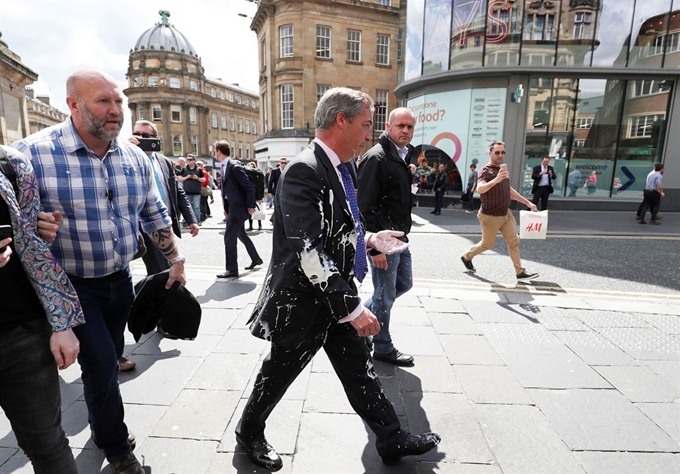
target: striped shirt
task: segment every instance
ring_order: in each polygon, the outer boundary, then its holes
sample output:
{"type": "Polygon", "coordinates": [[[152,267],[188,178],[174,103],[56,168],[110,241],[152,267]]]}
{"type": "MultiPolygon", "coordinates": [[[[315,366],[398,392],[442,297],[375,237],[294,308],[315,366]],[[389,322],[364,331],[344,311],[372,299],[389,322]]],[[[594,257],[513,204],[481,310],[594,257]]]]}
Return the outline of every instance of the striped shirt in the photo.
{"type": "MultiPolygon", "coordinates": [[[[493,216],[505,216],[510,206],[511,202],[510,180],[506,179],[499,182],[484,193],[480,194],[481,202],[481,207],[480,212],[493,216]]],[[[491,164],[487,164],[481,170],[478,177],[478,181],[489,182],[496,178],[501,168],[491,164]]]]}
{"type": "Polygon", "coordinates": [[[147,233],[170,227],[172,222],[157,190],[150,162],[139,148],[124,140],[114,139],[102,159],[84,144],[74,127],[70,117],[65,122],[43,130],[12,144],[32,161],[38,183],[42,211],[50,212],[59,211],[63,214],[64,222],[51,249],[67,274],[87,278],[103,277],[126,268],[137,250],[137,234],[139,226],[147,233]]]}
{"type": "Polygon", "coordinates": [[[659,186],[662,186],[662,174],[657,171],[652,171],[647,175],[645,189],[648,190],[657,190],[659,186]]]}

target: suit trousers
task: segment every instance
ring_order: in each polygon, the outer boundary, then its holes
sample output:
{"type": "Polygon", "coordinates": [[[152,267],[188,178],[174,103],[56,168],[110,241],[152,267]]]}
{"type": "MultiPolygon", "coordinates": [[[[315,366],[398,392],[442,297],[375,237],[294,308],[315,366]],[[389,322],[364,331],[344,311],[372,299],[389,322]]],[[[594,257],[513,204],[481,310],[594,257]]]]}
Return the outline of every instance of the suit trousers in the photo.
{"type": "Polygon", "coordinates": [[[252,261],[260,260],[259,255],[252,241],[246,232],[244,226],[245,221],[248,219],[249,214],[244,211],[244,213],[230,212],[227,214],[226,227],[224,237],[226,269],[227,272],[238,271],[237,243],[237,239],[241,241],[245,246],[248,253],[252,261]]]}
{"type": "Polygon", "coordinates": [[[263,436],[267,418],[284,395],[288,388],[312,359],[322,346],[342,384],[351,405],[358,415],[366,422],[377,437],[376,446],[379,454],[384,453],[387,448],[403,441],[406,435],[400,428],[400,423],[391,402],[387,399],[382,386],[375,372],[365,339],[358,336],[355,329],[348,323],[339,324],[334,322],[328,330],[309,335],[307,340],[298,348],[289,350],[272,343],[270,353],[264,361],[256,379],[252,392],[236,429],[240,436],[251,439],[257,439],[263,436]]]}
{"type": "Polygon", "coordinates": [[[535,193],[533,193],[533,198],[532,203],[538,206],[540,200],[540,211],[547,210],[548,200],[550,195],[549,186],[538,186],[535,193]]]}
{"type": "Polygon", "coordinates": [[[651,219],[656,221],[656,216],[660,208],[661,196],[660,192],[656,190],[651,190],[645,189],[643,193],[644,198],[643,202],[638,210],[638,214],[640,215],[640,220],[644,221],[648,208],[651,213],[651,219]]]}
{"type": "Polygon", "coordinates": [[[511,210],[508,210],[505,216],[493,216],[485,214],[480,211],[478,217],[482,230],[482,240],[470,249],[464,255],[465,260],[471,260],[477,255],[494,247],[497,234],[500,231],[507,244],[510,257],[513,263],[516,274],[520,274],[524,269],[521,264],[519,248],[519,237],[517,233],[517,224],[511,210]]]}

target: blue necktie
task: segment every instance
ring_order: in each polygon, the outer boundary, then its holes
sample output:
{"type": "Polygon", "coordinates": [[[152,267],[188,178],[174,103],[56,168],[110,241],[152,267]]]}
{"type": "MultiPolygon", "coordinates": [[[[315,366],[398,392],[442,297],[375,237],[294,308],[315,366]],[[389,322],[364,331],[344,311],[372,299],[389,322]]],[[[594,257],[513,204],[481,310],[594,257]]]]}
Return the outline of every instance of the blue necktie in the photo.
{"type": "Polygon", "coordinates": [[[362,282],[367,272],[367,264],[363,229],[361,223],[359,210],[353,180],[347,167],[341,164],[338,167],[342,177],[342,181],[346,196],[348,202],[352,213],[356,228],[357,234],[357,245],[354,264],[354,277],[360,282],[362,282]]]}
{"type": "Polygon", "coordinates": [[[147,155],[150,161],[156,183],[161,199],[168,208],[168,201],[164,185],[160,175],[160,171],[158,168],[158,163],[155,158],[151,155],[147,155]]]}

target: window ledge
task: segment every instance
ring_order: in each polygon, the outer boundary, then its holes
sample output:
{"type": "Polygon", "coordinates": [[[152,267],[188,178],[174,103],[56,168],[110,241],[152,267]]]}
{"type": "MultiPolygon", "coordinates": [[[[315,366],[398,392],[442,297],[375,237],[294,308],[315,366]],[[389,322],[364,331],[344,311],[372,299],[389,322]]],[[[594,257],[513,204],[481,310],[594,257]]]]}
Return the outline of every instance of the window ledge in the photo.
{"type": "Polygon", "coordinates": [[[388,69],[392,69],[392,65],[390,64],[377,64],[376,62],[375,67],[388,69]]]}

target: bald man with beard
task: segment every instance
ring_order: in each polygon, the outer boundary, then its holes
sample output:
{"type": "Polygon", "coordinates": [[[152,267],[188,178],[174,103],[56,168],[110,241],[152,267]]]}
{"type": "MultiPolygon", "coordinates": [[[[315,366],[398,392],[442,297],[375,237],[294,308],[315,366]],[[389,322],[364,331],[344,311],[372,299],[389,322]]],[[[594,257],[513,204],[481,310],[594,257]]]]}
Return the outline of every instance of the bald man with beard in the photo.
{"type": "Polygon", "coordinates": [[[32,160],[38,184],[42,209],[41,236],[52,242],[52,252],[69,277],[81,301],[86,323],[73,329],[81,345],[78,361],[81,367],[84,393],[93,440],[104,452],[114,474],[143,474],[144,470],[132,452],[133,440],[124,421],[124,410],[118,382],[119,360],[125,347],[123,334],[134,296],[129,264],[137,250],[137,232],[140,227],[149,235],[170,264],[167,289],[176,281],[185,284],[184,259],[176,244],[168,211],[159,194],[149,160],[138,147],[118,137],[123,124],[123,95],[115,80],[103,71],[84,69],[72,73],[67,80],[67,104],[72,115],[62,123],[40,131],[12,145],[32,160]]]}

